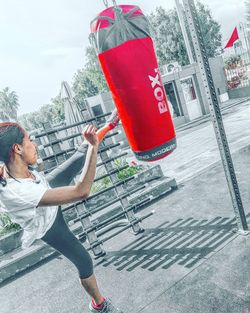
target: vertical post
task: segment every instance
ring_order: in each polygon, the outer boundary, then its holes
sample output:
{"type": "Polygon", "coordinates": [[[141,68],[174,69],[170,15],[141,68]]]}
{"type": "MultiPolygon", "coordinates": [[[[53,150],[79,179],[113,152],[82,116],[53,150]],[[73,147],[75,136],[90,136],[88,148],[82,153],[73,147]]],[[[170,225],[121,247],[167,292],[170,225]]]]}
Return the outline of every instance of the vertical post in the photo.
{"type": "Polygon", "coordinates": [[[210,110],[210,114],[214,129],[220,153],[229,190],[232,201],[236,219],[239,233],[244,234],[248,234],[248,227],[244,210],[238,185],[230,152],[227,139],[224,128],[222,117],[210,68],[208,59],[203,41],[194,0],[183,0],[186,15],[192,39],[196,57],[200,70],[202,79],[207,96],[210,110]]]}
{"type": "MultiPolygon", "coordinates": [[[[89,245],[93,252],[95,257],[98,257],[103,256],[106,254],[104,250],[102,248],[101,243],[100,243],[96,234],[95,230],[94,230],[87,232],[86,236],[88,239],[89,245]]],[[[93,225],[89,217],[91,215],[90,214],[86,208],[84,203],[76,205],[75,204],[76,213],[77,211],[77,216],[80,217],[80,220],[83,230],[87,230],[93,226],[93,225]]]]}
{"type": "Polygon", "coordinates": [[[246,46],[248,58],[248,60],[247,64],[250,64],[250,55],[249,44],[247,36],[245,31],[245,27],[243,23],[241,23],[239,24],[241,29],[242,29],[244,37],[244,39],[246,46]]]}
{"type": "MultiPolygon", "coordinates": [[[[131,226],[134,234],[138,234],[144,231],[144,230],[140,225],[139,220],[135,215],[133,210],[130,210],[125,213],[126,219],[127,217],[128,222],[131,226]]],[[[126,210],[130,205],[128,200],[127,197],[120,198],[120,193],[123,193],[124,191],[122,186],[115,186],[115,191],[117,198],[121,204],[122,210],[126,210]]],[[[114,169],[111,162],[107,163],[105,163],[105,161],[109,159],[107,152],[101,152],[100,155],[101,155],[101,159],[104,161],[104,166],[107,172],[108,173],[112,171],[114,169]]],[[[117,182],[117,179],[116,174],[110,174],[109,176],[112,183],[114,186],[117,182]]],[[[104,142],[102,146],[105,146],[104,142]]]]}
{"type": "Polygon", "coordinates": [[[179,0],[175,0],[177,12],[178,18],[180,23],[181,29],[183,36],[187,52],[189,60],[189,63],[192,64],[195,62],[194,60],[192,51],[190,42],[188,37],[187,30],[186,30],[184,18],[183,13],[183,8],[179,0]]]}

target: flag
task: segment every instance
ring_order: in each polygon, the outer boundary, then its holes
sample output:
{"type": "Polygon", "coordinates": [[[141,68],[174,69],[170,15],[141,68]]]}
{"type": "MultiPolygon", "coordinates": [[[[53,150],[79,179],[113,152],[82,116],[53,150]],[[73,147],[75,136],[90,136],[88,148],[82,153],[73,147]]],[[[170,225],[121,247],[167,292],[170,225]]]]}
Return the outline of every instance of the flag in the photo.
{"type": "Polygon", "coordinates": [[[233,47],[234,42],[238,40],[239,38],[238,34],[237,27],[235,27],[231,36],[225,47],[226,48],[233,47]]]}

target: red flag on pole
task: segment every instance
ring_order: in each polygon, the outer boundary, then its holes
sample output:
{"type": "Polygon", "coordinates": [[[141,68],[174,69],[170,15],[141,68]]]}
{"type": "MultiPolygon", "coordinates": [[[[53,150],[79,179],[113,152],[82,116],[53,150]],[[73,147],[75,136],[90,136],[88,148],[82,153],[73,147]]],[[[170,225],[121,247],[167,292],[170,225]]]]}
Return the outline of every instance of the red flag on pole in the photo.
{"type": "Polygon", "coordinates": [[[238,40],[239,38],[238,34],[237,27],[235,27],[231,36],[225,47],[226,48],[233,47],[234,42],[238,40]]]}

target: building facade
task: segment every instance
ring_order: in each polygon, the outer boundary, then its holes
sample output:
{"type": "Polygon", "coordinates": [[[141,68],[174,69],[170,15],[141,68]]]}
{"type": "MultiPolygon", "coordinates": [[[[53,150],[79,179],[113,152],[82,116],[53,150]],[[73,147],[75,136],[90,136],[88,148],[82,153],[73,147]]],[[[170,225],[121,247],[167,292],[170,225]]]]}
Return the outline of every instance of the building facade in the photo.
{"type": "MultiPolygon", "coordinates": [[[[200,72],[198,64],[194,63],[180,68],[181,67],[174,68],[169,72],[163,72],[162,76],[162,80],[170,106],[172,106],[172,114],[175,126],[178,126],[182,124],[187,123],[209,113],[209,107],[200,72]]],[[[222,102],[228,100],[226,78],[224,68],[224,63],[222,57],[217,57],[209,60],[211,70],[214,83],[219,101],[222,102]]]]}
{"type": "MultiPolygon", "coordinates": [[[[183,67],[177,66],[165,66],[166,71],[162,71],[162,80],[169,104],[175,126],[187,123],[209,113],[209,108],[205,91],[202,82],[198,64],[194,63],[183,67]]],[[[213,78],[219,100],[221,102],[228,100],[226,79],[224,67],[224,63],[222,57],[217,57],[209,60],[213,78]]],[[[92,111],[95,116],[112,111],[115,106],[111,94],[107,92],[93,97],[87,98],[86,102],[88,106],[92,111]]]]}

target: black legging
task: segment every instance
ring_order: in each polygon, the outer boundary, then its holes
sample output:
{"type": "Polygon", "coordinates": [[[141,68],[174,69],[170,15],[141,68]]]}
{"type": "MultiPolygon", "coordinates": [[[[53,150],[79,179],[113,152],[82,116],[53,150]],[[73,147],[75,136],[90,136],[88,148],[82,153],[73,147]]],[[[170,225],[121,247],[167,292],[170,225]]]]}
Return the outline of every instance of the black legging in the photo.
{"type": "Polygon", "coordinates": [[[70,230],[67,225],[63,217],[61,209],[59,208],[56,218],[52,226],[48,231],[43,237],[42,240],[51,246],[58,251],[68,259],[75,265],[78,270],[80,279],[84,279],[90,277],[93,273],[93,263],[91,258],[89,254],[78,239],[74,235],[70,230]]]}

